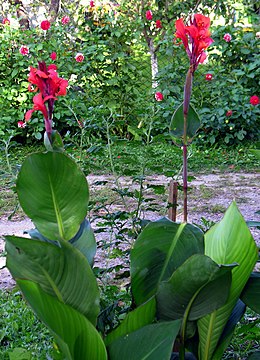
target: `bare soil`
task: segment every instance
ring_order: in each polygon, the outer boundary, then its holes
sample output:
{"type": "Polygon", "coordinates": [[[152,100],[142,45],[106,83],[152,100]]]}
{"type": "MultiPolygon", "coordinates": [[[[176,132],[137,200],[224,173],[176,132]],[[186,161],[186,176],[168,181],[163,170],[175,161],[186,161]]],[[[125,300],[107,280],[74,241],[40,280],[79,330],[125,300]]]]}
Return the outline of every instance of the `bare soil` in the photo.
{"type": "MultiPolygon", "coordinates": [[[[218,173],[207,175],[196,175],[189,185],[190,188],[188,201],[189,209],[188,221],[191,223],[200,224],[202,218],[216,222],[222,218],[225,211],[234,199],[246,221],[251,220],[260,221],[260,214],[255,213],[260,210],[260,173],[238,173],[230,172],[228,173],[218,173]]],[[[12,221],[8,220],[8,213],[0,218],[0,289],[6,289],[11,288],[16,284],[5,266],[4,239],[4,235],[13,235],[24,236],[24,231],[34,227],[31,221],[25,217],[15,217],[12,221]]],[[[115,179],[111,176],[107,176],[103,175],[99,176],[89,175],[88,180],[92,195],[91,199],[95,199],[96,194],[102,192],[107,194],[108,190],[115,186],[115,179]],[[106,184],[99,184],[107,180],[106,184]]],[[[146,219],[155,220],[167,214],[167,196],[163,196],[157,199],[160,204],[160,211],[157,213],[148,211],[144,214],[146,219]]],[[[170,179],[164,176],[157,176],[151,176],[145,180],[144,185],[149,193],[149,186],[146,184],[161,185],[165,185],[167,194],[170,179]]],[[[107,260],[106,255],[100,246],[97,253],[96,265],[101,266],[107,265],[107,260]]],[[[122,187],[136,188],[137,185],[133,183],[131,178],[126,177],[118,179],[122,187]]],[[[252,234],[258,246],[260,246],[260,231],[255,228],[250,228],[252,234]]],[[[114,199],[113,205],[110,206],[114,209],[122,209],[122,205],[119,197],[114,199]]],[[[179,205],[178,212],[177,221],[182,221],[182,209],[179,205]]],[[[111,261],[120,263],[120,259],[113,259],[111,261]]],[[[181,204],[181,198],[178,202],[181,204]]],[[[95,222],[93,226],[95,229],[95,222]]]]}

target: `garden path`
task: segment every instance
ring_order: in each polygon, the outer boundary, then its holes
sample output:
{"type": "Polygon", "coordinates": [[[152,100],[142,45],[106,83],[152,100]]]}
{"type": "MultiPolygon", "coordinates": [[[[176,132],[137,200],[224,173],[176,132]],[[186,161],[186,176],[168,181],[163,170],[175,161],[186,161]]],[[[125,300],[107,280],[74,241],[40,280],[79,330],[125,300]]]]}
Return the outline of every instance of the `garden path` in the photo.
{"type": "MultiPolygon", "coordinates": [[[[195,178],[190,182],[189,203],[189,222],[200,224],[202,217],[215,222],[221,219],[225,210],[234,199],[246,221],[251,220],[260,221],[260,214],[255,213],[260,210],[260,173],[230,172],[225,173],[214,173],[206,175],[195,175],[195,178]]],[[[9,273],[5,266],[4,241],[3,236],[8,234],[13,235],[24,236],[22,231],[30,229],[34,226],[28,218],[15,218],[11,221],[7,219],[9,214],[6,215],[0,219],[0,289],[7,289],[13,287],[15,283],[9,273]]],[[[91,191],[95,194],[115,186],[115,179],[110,175],[89,175],[88,180],[91,191]],[[105,180],[108,183],[102,185],[105,180]]],[[[120,258],[109,260],[109,264],[102,247],[98,247],[96,262],[96,266],[103,267],[108,265],[111,267],[121,263],[120,258]]],[[[144,187],[148,184],[168,186],[170,179],[164,176],[156,175],[147,177],[144,183],[144,187]]],[[[119,180],[123,187],[134,187],[131,177],[122,177],[119,180]]],[[[151,212],[145,212],[145,218],[151,220],[156,220],[162,216],[163,211],[159,213],[151,212]]],[[[260,230],[251,227],[251,231],[258,246],[260,246],[260,230]]],[[[166,214],[167,197],[157,199],[161,203],[161,207],[166,214]]],[[[122,204],[115,202],[111,206],[113,210],[122,209],[122,204]]],[[[178,212],[177,221],[182,221],[181,208],[178,212]]],[[[100,240],[100,237],[105,235],[96,234],[97,242],[100,240]]],[[[92,227],[95,228],[95,222],[92,227]]]]}

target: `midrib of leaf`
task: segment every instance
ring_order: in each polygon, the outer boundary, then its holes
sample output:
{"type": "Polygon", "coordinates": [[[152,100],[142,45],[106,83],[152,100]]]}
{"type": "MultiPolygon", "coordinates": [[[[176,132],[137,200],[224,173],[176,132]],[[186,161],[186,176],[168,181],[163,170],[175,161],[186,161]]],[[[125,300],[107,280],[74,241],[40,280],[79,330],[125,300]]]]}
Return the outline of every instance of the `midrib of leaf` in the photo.
{"type": "Polygon", "coordinates": [[[143,357],[142,356],[142,360],[146,360],[147,359],[152,355],[153,355],[153,354],[162,344],[166,342],[166,339],[163,339],[161,342],[148,353],[143,357]]]}
{"type": "Polygon", "coordinates": [[[65,240],[65,233],[63,225],[61,213],[56,200],[54,189],[52,185],[52,183],[51,179],[50,174],[48,174],[50,187],[51,191],[52,198],[57,221],[59,232],[61,239],[65,240]]]}
{"type": "Polygon", "coordinates": [[[41,269],[48,281],[50,285],[57,297],[60,302],[64,303],[63,297],[62,296],[58,288],[55,283],[49,275],[47,271],[41,266],[40,267],[41,269]]]}
{"type": "Polygon", "coordinates": [[[211,313],[209,322],[208,327],[207,335],[206,339],[204,355],[202,359],[201,357],[201,360],[205,360],[209,359],[209,355],[211,344],[211,340],[214,326],[216,317],[216,312],[217,312],[216,310],[211,313]]]}
{"type": "Polygon", "coordinates": [[[170,259],[175,247],[176,243],[176,239],[178,239],[183,231],[186,225],[185,222],[184,224],[180,224],[180,225],[174,237],[167,255],[167,257],[164,263],[164,265],[161,272],[160,276],[158,280],[158,285],[161,282],[170,259]]]}

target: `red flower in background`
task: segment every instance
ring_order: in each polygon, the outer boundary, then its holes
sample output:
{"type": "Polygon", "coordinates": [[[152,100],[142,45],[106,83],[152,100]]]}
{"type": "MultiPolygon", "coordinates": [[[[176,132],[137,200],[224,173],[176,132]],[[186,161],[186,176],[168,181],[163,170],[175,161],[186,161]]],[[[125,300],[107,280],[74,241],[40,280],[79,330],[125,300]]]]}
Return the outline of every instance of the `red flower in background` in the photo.
{"type": "Polygon", "coordinates": [[[3,18],[2,23],[2,24],[6,25],[10,25],[10,20],[8,18],[3,18]]]}
{"type": "Polygon", "coordinates": [[[164,98],[163,94],[161,92],[157,92],[156,91],[155,96],[156,101],[162,101],[164,98]]]}
{"type": "Polygon", "coordinates": [[[223,37],[223,38],[226,42],[230,42],[232,38],[232,36],[228,33],[226,33],[223,37]]]}
{"type": "Polygon", "coordinates": [[[210,81],[212,80],[213,76],[212,74],[208,73],[205,75],[205,80],[210,81]]]}
{"type": "Polygon", "coordinates": [[[146,19],[150,21],[152,20],[153,16],[152,12],[153,11],[150,10],[146,11],[146,19]]]}
{"type": "Polygon", "coordinates": [[[75,60],[78,62],[83,62],[84,59],[84,55],[81,53],[77,53],[75,57],[75,60]]]}
{"type": "Polygon", "coordinates": [[[23,46],[20,47],[19,51],[23,56],[27,56],[29,53],[29,48],[28,47],[23,45],[23,46]]]}
{"type": "Polygon", "coordinates": [[[61,20],[62,24],[65,25],[69,23],[70,21],[70,17],[68,16],[64,16],[61,20]]]}
{"type": "Polygon", "coordinates": [[[29,83],[29,91],[41,91],[33,97],[33,102],[34,104],[33,109],[27,111],[25,115],[25,120],[28,121],[34,111],[41,111],[44,117],[46,132],[51,134],[52,128],[52,117],[54,106],[54,101],[57,100],[57,96],[66,95],[66,89],[68,85],[68,81],[58,77],[56,70],[57,69],[56,65],[50,65],[47,67],[45,62],[39,62],[39,69],[31,67],[28,79],[29,83]],[[36,85],[35,90],[31,85],[36,85]]]}
{"type": "Polygon", "coordinates": [[[95,7],[95,4],[93,0],[90,0],[89,6],[92,8],[95,7]]]}
{"type": "Polygon", "coordinates": [[[232,116],[233,113],[232,110],[228,110],[226,113],[227,118],[228,117],[232,116]]]}
{"type": "Polygon", "coordinates": [[[157,29],[161,29],[162,28],[162,24],[160,20],[156,20],[156,24],[155,25],[157,29]]]}
{"type": "Polygon", "coordinates": [[[50,55],[50,57],[54,62],[56,60],[57,56],[56,52],[52,52],[50,55]]]}
{"type": "Polygon", "coordinates": [[[43,20],[45,21],[42,21],[40,25],[42,30],[47,31],[50,27],[51,25],[49,21],[47,20],[43,20]]]}
{"type": "Polygon", "coordinates": [[[211,45],[213,41],[210,37],[209,27],[210,25],[210,19],[203,15],[199,14],[195,14],[193,19],[190,21],[190,25],[185,25],[182,19],[178,19],[175,23],[176,30],[175,37],[181,39],[181,40],[190,59],[190,64],[193,72],[195,71],[199,63],[201,63],[206,59],[206,55],[205,50],[211,45]]]}
{"type": "Polygon", "coordinates": [[[26,127],[26,123],[22,121],[18,121],[17,125],[19,129],[20,128],[25,128],[26,127]]]}
{"type": "Polygon", "coordinates": [[[255,96],[251,96],[250,100],[250,104],[252,104],[254,106],[258,105],[260,102],[260,98],[258,96],[254,95],[255,96]]]}

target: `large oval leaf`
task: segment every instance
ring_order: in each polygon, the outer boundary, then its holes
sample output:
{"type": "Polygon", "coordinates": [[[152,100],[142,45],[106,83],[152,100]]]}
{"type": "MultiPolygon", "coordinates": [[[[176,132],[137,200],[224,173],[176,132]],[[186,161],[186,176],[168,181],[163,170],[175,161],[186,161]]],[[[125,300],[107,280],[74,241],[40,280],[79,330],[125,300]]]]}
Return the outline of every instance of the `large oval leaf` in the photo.
{"type": "MultiPolygon", "coordinates": [[[[173,115],[171,120],[170,127],[170,134],[175,137],[179,138],[183,137],[184,123],[183,108],[183,104],[181,104],[176,110],[173,115]]],[[[194,108],[190,104],[187,119],[187,135],[188,139],[190,139],[194,137],[196,133],[200,126],[200,120],[199,116],[194,108]]]]}
{"type": "Polygon", "coordinates": [[[258,256],[257,248],[255,243],[245,221],[239,211],[234,201],[227,210],[223,219],[217,224],[212,227],[205,235],[205,254],[211,257],[217,264],[225,264],[236,263],[240,266],[235,267],[232,272],[232,282],[229,296],[225,305],[212,313],[202,318],[198,321],[198,325],[200,342],[199,346],[200,358],[204,360],[212,358],[215,349],[225,326],[253,269],[258,256]]]}
{"type": "Polygon", "coordinates": [[[240,297],[243,302],[254,311],[259,314],[260,314],[260,273],[258,272],[253,272],[250,276],[250,277],[240,297]]]}
{"type": "Polygon", "coordinates": [[[49,152],[45,153],[37,153],[28,156],[23,164],[17,180],[17,191],[20,203],[24,211],[32,220],[40,232],[46,237],[52,240],[56,240],[60,239],[69,240],[76,234],[79,229],[80,225],[86,216],[89,196],[88,184],[84,175],[72,159],[60,152],[49,152]]]}
{"type": "Polygon", "coordinates": [[[165,218],[148,224],[137,239],[131,252],[131,267],[132,289],[133,294],[136,304],[139,305],[147,301],[152,296],[156,294],[160,282],[169,278],[176,269],[188,258],[195,253],[199,253],[203,254],[204,250],[204,246],[203,233],[196,227],[189,224],[177,224],[165,218]]]}
{"type": "Polygon", "coordinates": [[[179,331],[181,323],[179,319],[174,321],[147,325],[136,331],[128,334],[118,339],[108,346],[109,360],[156,360],[161,359],[165,360],[170,359],[174,341],[179,331]]]}
{"type": "Polygon", "coordinates": [[[59,246],[46,242],[30,239],[11,236],[6,236],[7,266],[15,280],[22,279],[30,280],[38,284],[46,293],[58,298],[62,302],[68,304],[83,314],[94,324],[96,324],[97,317],[99,310],[99,291],[95,277],[86,258],[68,242],[61,241],[59,246]]]}
{"type": "Polygon", "coordinates": [[[157,314],[160,319],[169,320],[179,319],[185,316],[185,322],[195,320],[209,313],[223,305],[228,297],[232,278],[231,271],[234,266],[220,266],[213,261],[208,256],[196,254],[185,261],[172,275],[168,281],[161,282],[158,292],[156,296],[157,302],[157,314]]]}
{"type": "Polygon", "coordinates": [[[39,285],[27,280],[18,280],[17,282],[22,291],[23,295],[39,318],[47,325],[56,339],[66,359],[71,360],[106,360],[107,356],[106,349],[101,337],[93,325],[80,313],[68,305],[66,305],[50,295],[46,294],[40,287],[39,285]]]}

